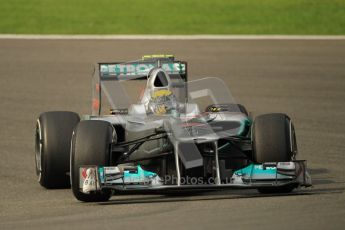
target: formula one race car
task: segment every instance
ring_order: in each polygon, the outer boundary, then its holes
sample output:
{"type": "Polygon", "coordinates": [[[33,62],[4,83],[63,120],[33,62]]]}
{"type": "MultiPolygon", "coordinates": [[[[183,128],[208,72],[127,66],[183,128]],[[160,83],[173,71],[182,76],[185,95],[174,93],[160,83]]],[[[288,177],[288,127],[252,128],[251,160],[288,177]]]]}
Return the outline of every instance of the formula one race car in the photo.
{"type": "Polygon", "coordinates": [[[217,78],[205,78],[193,81],[187,81],[187,62],[178,61],[171,55],[144,56],[141,60],[124,63],[99,63],[95,71],[93,83],[92,115],[84,115],[81,122],[77,113],[57,111],[42,113],[37,121],[36,136],[36,169],[39,183],[45,188],[59,188],[71,186],[74,196],[81,201],[106,201],[118,191],[158,191],[165,192],[185,190],[212,190],[234,188],[254,188],[263,193],[289,192],[300,186],[311,186],[311,179],[306,169],[306,161],[296,160],[297,148],[294,126],[291,120],[287,115],[279,113],[265,114],[252,119],[245,107],[235,102],[224,82],[217,78]]]}

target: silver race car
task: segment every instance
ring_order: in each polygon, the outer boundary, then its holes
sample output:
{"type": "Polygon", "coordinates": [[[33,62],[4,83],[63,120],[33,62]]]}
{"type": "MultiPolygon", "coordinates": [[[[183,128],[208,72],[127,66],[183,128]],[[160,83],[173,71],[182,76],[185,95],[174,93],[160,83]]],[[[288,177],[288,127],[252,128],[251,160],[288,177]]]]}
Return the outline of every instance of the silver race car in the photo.
{"type": "Polygon", "coordinates": [[[149,55],[137,61],[122,63],[99,63],[95,71],[93,82],[92,114],[80,117],[75,112],[56,111],[42,113],[37,121],[36,136],[36,170],[39,183],[45,188],[61,188],[71,186],[74,195],[78,200],[89,202],[106,201],[118,191],[158,191],[165,192],[185,190],[210,190],[240,188],[254,188],[263,193],[289,192],[300,186],[311,186],[311,179],[306,169],[306,161],[296,160],[297,148],[294,126],[288,115],[280,113],[264,114],[252,119],[245,107],[235,102],[224,82],[217,78],[210,77],[192,81],[187,80],[187,62],[177,61],[172,55],[149,55]]]}

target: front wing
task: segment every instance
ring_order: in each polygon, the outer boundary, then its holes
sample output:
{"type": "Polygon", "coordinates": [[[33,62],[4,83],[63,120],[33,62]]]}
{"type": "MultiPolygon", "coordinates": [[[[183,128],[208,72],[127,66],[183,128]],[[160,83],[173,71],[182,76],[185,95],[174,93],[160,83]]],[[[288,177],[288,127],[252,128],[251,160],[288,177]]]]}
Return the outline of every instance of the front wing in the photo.
{"type": "Polygon", "coordinates": [[[140,165],[136,166],[116,166],[112,167],[96,166],[84,166],[80,167],[80,191],[87,194],[105,189],[109,189],[124,191],[136,190],[139,191],[148,190],[152,191],[157,190],[172,190],[209,189],[214,190],[232,188],[257,188],[270,187],[299,186],[308,187],[312,185],[311,177],[307,171],[305,161],[293,161],[289,162],[272,162],[261,164],[251,164],[246,167],[236,171],[227,179],[222,181],[218,178],[210,178],[206,181],[200,178],[179,178],[179,184],[175,179],[175,183],[171,185],[171,181],[174,181],[174,176],[169,176],[169,184],[167,184],[167,178],[161,178],[156,173],[143,170],[140,165]]]}

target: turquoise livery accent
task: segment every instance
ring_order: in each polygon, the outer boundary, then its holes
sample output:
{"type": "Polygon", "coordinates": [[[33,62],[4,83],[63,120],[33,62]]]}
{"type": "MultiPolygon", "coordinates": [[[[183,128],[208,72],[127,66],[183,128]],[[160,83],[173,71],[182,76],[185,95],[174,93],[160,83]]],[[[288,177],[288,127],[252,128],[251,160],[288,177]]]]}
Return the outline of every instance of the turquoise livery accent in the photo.
{"type": "Polygon", "coordinates": [[[98,169],[98,173],[100,180],[101,183],[104,183],[104,168],[103,167],[99,167],[98,169]]]}
{"type": "Polygon", "coordinates": [[[285,175],[278,172],[276,166],[265,166],[265,167],[261,164],[251,164],[246,167],[235,171],[233,177],[238,177],[242,178],[243,181],[262,181],[262,180],[266,181],[273,180],[271,181],[290,179],[294,178],[294,176],[289,175],[285,175]]]}
{"type": "Polygon", "coordinates": [[[236,171],[234,173],[239,176],[243,176],[258,175],[276,175],[277,172],[276,167],[266,167],[265,170],[261,164],[251,164],[246,167],[236,171]]]}
{"type": "Polygon", "coordinates": [[[245,132],[245,131],[247,128],[248,126],[249,128],[252,123],[252,121],[248,118],[245,119],[240,121],[240,128],[238,130],[237,134],[238,136],[242,136],[245,132]]]}
{"type": "Polygon", "coordinates": [[[142,169],[140,165],[137,165],[139,166],[129,168],[125,168],[122,172],[119,167],[98,167],[98,173],[101,184],[107,183],[122,184],[135,184],[150,183],[153,179],[157,177],[157,174],[146,170],[142,169]]]}
{"type": "Polygon", "coordinates": [[[145,181],[154,177],[158,175],[157,174],[149,171],[143,170],[139,164],[137,167],[137,168],[136,172],[130,171],[131,170],[126,170],[123,172],[124,180],[125,184],[127,182],[140,182],[145,181]]]}
{"type": "MultiPolygon", "coordinates": [[[[108,64],[100,64],[100,73],[102,77],[117,76],[121,76],[125,77],[134,76],[147,75],[150,71],[152,68],[156,67],[156,63],[142,63],[139,62],[135,63],[130,63],[108,64]]],[[[161,68],[165,70],[168,74],[185,74],[186,72],[186,67],[185,63],[175,62],[169,62],[167,63],[162,63],[162,64],[161,68]]]]}

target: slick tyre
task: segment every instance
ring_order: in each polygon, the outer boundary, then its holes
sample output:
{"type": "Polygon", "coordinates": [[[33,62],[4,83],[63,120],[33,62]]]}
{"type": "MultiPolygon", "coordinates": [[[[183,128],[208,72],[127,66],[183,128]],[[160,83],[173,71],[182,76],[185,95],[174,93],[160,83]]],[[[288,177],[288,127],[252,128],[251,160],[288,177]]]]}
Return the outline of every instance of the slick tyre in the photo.
{"type": "MultiPolygon", "coordinates": [[[[274,162],[284,162],[291,161],[297,151],[296,139],[294,130],[293,125],[290,119],[287,115],[279,113],[273,113],[258,116],[255,120],[253,126],[252,133],[253,155],[253,161],[257,163],[274,162]]],[[[296,186],[287,186],[286,187],[272,188],[274,187],[267,188],[263,188],[257,190],[262,193],[278,193],[291,192],[296,186]]]]}
{"type": "Polygon", "coordinates": [[[111,196],[111,190],[104,190],[87,194],[81,192],[79,186],[80,181],[79,172],[80,167],[84,165],[109,166],[110,164],[110,157],[111,143],[116,141],[116,133],[111,124],[104,121],[81,121],[75,129],[72,137],[71,156],[71,184],[73,193],[76,199],[85,202],[101,202],[109,200],[111,196]]]}
{"type": "Polygon", "coordinates": [[[46,112],[41,114],[36,123],[35,142],[35,158],[36,174],[37,174],[39,183],[44,187],[49,189],[60,188],[68,188],[70,185],[70,180],[68,174],[70,167],[70,148],[71,138],[73,130],[80,121],[78,114],[72,112],[58,111],[51,112],[46,112]]]}
{"type": "Polygon", "coordinates": [[[280,162],[291,161],[294,153],[295,139],[293,127],[291,122],[288,116],[284,114],[276,113],[271,114],[267,114],[258,116],[255,120],[253,126],[252,133],[253,155],[253,161],[257,163],[272,162],[280,162]]]}

